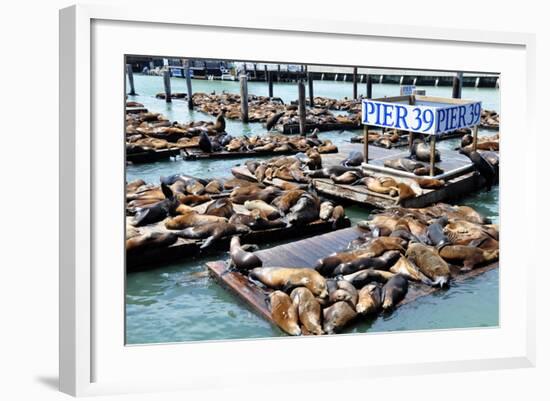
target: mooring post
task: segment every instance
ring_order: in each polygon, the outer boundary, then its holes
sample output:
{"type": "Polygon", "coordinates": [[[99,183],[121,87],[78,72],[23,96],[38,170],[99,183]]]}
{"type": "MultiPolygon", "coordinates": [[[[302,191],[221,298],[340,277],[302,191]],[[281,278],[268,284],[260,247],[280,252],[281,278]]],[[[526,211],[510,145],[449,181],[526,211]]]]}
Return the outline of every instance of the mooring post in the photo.
{"type": "Polygon", "coordinates": [[[194,107],[193,100],[192,86],[190,68],[191,60],[187,60],[185,64],[185,74],[187,90],[188,104],[188,109],[192,111],[194,107]]]}
{"type": "Polygon", "coordinates": [[[461,72],[457,72],[453,79],[452,98],[460,99],[461,98],[461,94],[463,77],[463,73],[461,72]]]}
{"type": "Polygon", "coordinates": [[[435,165],[436,145],[436,137],[435,135],[431,135],[430,140],[430,176],[434,176],[435,165]]]}
{"type": "Polygon", "coordinates": [[[281,68],[280,64],[278,64],[277,69],[277,81],[279,82],[280,80],[281,68]]]}
{"type": "Polygon", "coordinates": [[[274,97],[273,96],[273,76],[272,71],[269,71],[268,74],[268,93],[270,98],[274,97]]]}
{"type": "Polygon", "coordinates": [[[126,64],[126,70],[129,82],[130,90],[129,95],[134,96],[136,95],[135,90],[134,83],[133,70],[131,64],[126,64]]]}
{"type": "Polygon", "coordinates": [[[305,95],[305,87],[304,83],[300,81],[298,84],[299,100],[299,116],[300,134],[304,136],[306,135],[306,118],[305,95]]]}
{"type": "Polygon", "coordinates": [[[267,64],[264,64],[264,79],[266,83],[268,80],[268,69],[267,64]]]}
{"type": "Polygon", "coordinates": [[[241,75],[240,78],[240,85],[241,107],[241,119],[243,123],[248,123],[249,116],[248,115],[248,97],[247,80],[247,76],[245,75],[241,75]]]}
{"type": "Polygon", "coordinates": [[[170,76],[170,72],[167,68],[163,73],[164,89],[165,95],[165,99],[167,103],[171,103],[171,89],[170,76]]]}
{"type": "MultiPolygon", "coordinates": [[[[412,131],[409,131],[408,143],[409,151],[410,152],[412,151],[413,139],[414,134],[413,133],[412,131]]],[[[415,103],[415,97],[414,95],[410,95],[409,98],[409,105],[414,105],[415,103]]]]}
{"type": "Polygon", "coordinates": [[[357,67],[354,67],[353,70],[353,99],[357,99],[358,98],[357,89],[357,67]]]}
{"type": "Polygon", "coordinates": [[[255,63],[253,64],[254,72],[254,80],[257,80],[257,64],[255,63]]]}
{"type": "Polygon", "coordinates": [[[363,145],[364,151],[364,155],[365,163],[368,164],[368,141],[368,126],[366,125],[364,125],[363,131],[364,138],[363,145]]]}
{"type": "Polygon", "coordinates": [[[313,73],[309,72],[307,74],[308,83],[309,101],[310,107],[314,107],[314,98],[313,81],[312,74],[313,73]]]}
{"type": "Polygon", "coordinates": [[[366,97],[367,99],[371,99],[372,97],[372,78],[370,74],[367,74],[366,83],[366,97]]]}
{"type": "Polygon", "coordinates": [[[473,150],[476,151],[477,151],[478,135],[478,125],[477,125],[473,127],[473,150]]]}

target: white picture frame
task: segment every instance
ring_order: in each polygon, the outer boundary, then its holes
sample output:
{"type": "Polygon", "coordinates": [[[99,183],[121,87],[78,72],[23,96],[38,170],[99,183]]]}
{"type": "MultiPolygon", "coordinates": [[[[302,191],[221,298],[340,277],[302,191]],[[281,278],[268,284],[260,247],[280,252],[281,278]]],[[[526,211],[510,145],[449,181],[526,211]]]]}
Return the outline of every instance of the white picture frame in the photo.
{"type": "MultiPolygon", "coordinates": [[[[514,164],[509,161],[519,138],[505,133],[523,130],[522,140],[535,140],[534,128],[531,123],[534,111],[534,36],[529,34],[478,31],[288,18],[250,19],[246,17],[226,19],[221,11],[204,16],[152,7],[119,8],[101,5],[78,5],[60,11],[60,369],[60,390],[73,395],[89,395],[149,391],[193,389],[233,386],[233,379],[222,373],[231,371],[260,383],[266,380],[266,375],[292,381],[315,380],[407,374],[412,368],[416,374],[534,366],[535,354],[534,325],[534,283],[527,277],[534,269],[534,254],[521,255],[516,248],[530,245],[521,233],[533,229],[535,210],[530,206],[527,191],[512,189],[511,182],[535,189],[535,161],[534,155],[515,154],[514,164]],[[501,323],[499,328],[339,336],[320,338],[295,338],[207,342],[128,347],[124,345],[123,322],[124,287],[123,226],[117,207],[123,198],[123,148],[118,133],[122,134],[123,98],[117,99],[124,81],[123,54],[147,54],[246,59],[293,61],[333,64],[346,55],[345,64],[372,66],[364,52],[353,51],[358,44],[372,51],[390,48],[403,51],[399,67],[411,69],[438,69],[500,72],[502,93],[501,106],[503,139],[501,143],[501,323]],[[310,362],[306,368],[284,365],[285,356],[298,352],[310,362]],[[298,45],[310,45],[320,50],[320,39],[328,46],[339,43],[332,54],[303,51],[298,45]],[[332,363],[329,348],[341,349],[354,349],[349,360],[339,353],[339,364],[332,363]],[[202,42],[188,41],[184,55],[177,35],[191,35],[200,31],[202,42]],[[423,58],[405,57],[404,42],[408,48],[431,49],[423,58]],[[230,40],[221,48],[213,49],[212,44],[221,33],[230,40]],[[274,41],[294,43],[286,49],[265,48],[274,41]],[[252,364],[253,356],[261,353],[271,364],[252,364]],[[121,46],[123,33],[136,39],[121,46]],[[390,344],[395,344],[391,354],[379,352],[390,344]],[[403,353],[410,340],[420,345],[403,353]],[[230,45],[239,39],[247,41],[245,46],[230,45]],[[376,347],[364,348],[368,341],[376,341],[376,347]],[[321,358],[317,353],[321,344],[324,350],[321,358]],[[104,128],[116,134],[105,135],[104,128]],[[449,343],[465,345],[443,347],[449,343]],[[114,97],[104,96],[112,90],[114,97]]],[[[396,55],[378,51],[376,66],[397,68],[399,60],[396,55]]]]}

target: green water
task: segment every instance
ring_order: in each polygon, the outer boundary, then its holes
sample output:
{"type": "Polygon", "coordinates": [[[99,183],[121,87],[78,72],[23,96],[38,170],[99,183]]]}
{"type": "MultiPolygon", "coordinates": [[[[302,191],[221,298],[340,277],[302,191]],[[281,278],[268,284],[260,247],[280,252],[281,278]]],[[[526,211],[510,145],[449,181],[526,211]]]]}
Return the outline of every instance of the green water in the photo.
{"type": "MultiPolygon", "coordinates": [[[[226,257],[227,253],[204,258],[194,259],[162,266],[151,271],[127,274],[126,311],[127,344],[159,343],[201,340],[243,339],[286,335],[249,309],[242,301],[205,274],[205,262],[226,257]]],[[[357,333],[387,331],[482,327],[496,326],[499,322],[499,274],[497,269],[466,281],[445,291],[438,292],[401,307],[389,316],[381,316],[371,321],[362,321],[351,327],[348,332],[357,333]]],[[[201,177],[229,177],[229,168],[245,160],[187,161],[178,160],[127,166],[127,181],[142,177],[148,182],[158,182],[159,177],[180,172],[201,177]]],[[[163,112],[169,119],[184,122],[192,120],[211,120],[215,118],[199,112],[189,112],[185,101],[174,100],[171,105],[154,97],[155,93],[163,91],[162,77],[135,75],[135,86],[139,96],[129,98],[140,102],[152,111],[163,112]]],[[[498,186],[487,192],[482,192],[469,196],[459,202],[474,207],[498,223],[498,186]]],[[[484,88],[463,88],[463,97],[482,101],[484,107],[499,110],[499,90],[484,88]]],[[[315,81],[315,95],[339,98],[351,95],[352,83],[315,81]]],[[[238,94],[238,82],[193,80],[193,91],[198,92],[226,91],[238,94]]],[[[227,131],[234,135],[266,132],[259,124],[245,124],[228,120],[227,131]]],[[[289,102],[297,97],[296,83],[274,84],[274,94],[289,102]]],[[[321,133],[322,138],[328,138],[338,145],[347,141],[360,131],[331,132],[321,133]]],[[[369,210],[352,205],[345,210],[353,223],[369,217],[369,210]]],[[[374,96],[389,96],[399,94],[399,85],[373,85],[374,96]]],[[[248,89],[250,94],[267,95],[266,83],[251,82],[248,89]]],[[[450,97],[451,88],[424,87],[429,95],[450,97]]],[[[184,80],[172,77],[172,92],[185,92],[184,80]]],[[[438,143],[438,147],[451,149],[457,146],[458,139],[438,143]]],[[[359,92],[364,94],[365,87],[362,83],[359,92]]],[[[277,244],[271,243],[261,247],[270,247],[277,244]]],[[[481,135],[489,134],[481,130],[481,135]]]]}

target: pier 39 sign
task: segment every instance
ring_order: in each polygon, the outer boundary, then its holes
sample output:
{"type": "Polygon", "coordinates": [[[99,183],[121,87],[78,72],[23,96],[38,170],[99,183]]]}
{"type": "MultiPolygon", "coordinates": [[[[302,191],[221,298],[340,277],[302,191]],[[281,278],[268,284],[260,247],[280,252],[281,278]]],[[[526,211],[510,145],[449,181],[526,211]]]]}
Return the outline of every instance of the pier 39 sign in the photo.
{"type": "Polygon", "coordinates": [[[431,135],[437,135],[462,128],[471,127],[479,124],[481,115],[481,102],[474,102],[462,100],[417,96],[413,105],[409,105],[409,96],[401,96],[382,100],[362,99],[362,125],[383,127],[415,132],[431,135]]]}

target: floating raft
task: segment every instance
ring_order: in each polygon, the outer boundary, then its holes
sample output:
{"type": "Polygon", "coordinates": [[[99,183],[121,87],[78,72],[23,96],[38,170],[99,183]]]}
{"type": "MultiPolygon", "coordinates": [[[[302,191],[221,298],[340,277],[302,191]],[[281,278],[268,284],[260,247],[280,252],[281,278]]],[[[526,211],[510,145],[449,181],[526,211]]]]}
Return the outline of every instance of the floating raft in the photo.
{"type": "Polygon", "coordinates": [[[144,113],[148,112],[148,109],[144,107],[126,107],[126,114],[133,114],[144,113]]]}
{"type": "MultiPolygon", "coordinates": [[[[310,124],[306,124],[306,132],[310,132],[317,128],[321,132],[325,131],[342,130],[353,130],[361,128],[361,125],[353,123],[335,123],[315,124],[310,124]]],[[[283,134],[300,134],[300,129],[299,124],[280,124],[276,126],[277,131],[283,134]]]]}
{"type": "MultiPolygon", "coordinates": [[[[269,156],[290,155],[299,153],[301,151],[297,150],[279,151],[278,152],[270,151],[247,151],[231,152],[227,151],[207,153],[194,148],[194,150],[186,150],[181,152],[181,156],[186,160],[194,160],[217,159],[222,159],[241,158],[261,156],[269,156]]],[[[333,151],[328,153],[337,153],[337,150],[333,151]]]]}
{"type": "MultiPolygon", "coordinates": [[[[351,227],[306,239],[255,252],[262,261],[264,267],[275,266],[311,268],[308,266],[314,266],[317,259],[324,257],[331,253],[344,250],[348,243],[359,236],[362,232],[356,227],[351,227]]],[[[267,304],[268,295],[272,290],[254,284],[244,275],[238,272],[228,270],[225,261],[215,261],[206,263],[210,274],[231,290],[235,295],[245,301],[253,310],[276,326],[267,304]]],[[[397,308],[424,296],[444,290],[409,281],[409,290],[406,297],[398,304],[397,308]]],[[[477,276],[498,267],[498,262],[490,264],[461,274],[457,268],[451,268],[453,279],[453,286],[469,278],[477,276]]]]}
{"type": "MultiPolygon", "coordinates": [[[[126,265],[126,272],[140,271],[157,268],[160,263],[168,263],[199,255],[203,256],[219,252],[223,252],[229,250],[230,237],[225,237],[205,249],[199,249],[205,240],[184,239],[180,237],[176,243],[168,247],[145,251],[135,255],[127,254],[126,265]]],[[[283,238],[287,239],[303,237],[319,234],[332,230],[332,222],[318,220],[308,224],[297,227],[286,227],[254,231],[240,236],[242,243],[249,243],[258,244],[278,241],[283,238]]],[[[172,230],[167,230],[162,222],[155,224],[139,228],[144,233],[152,231],[170,232],[172,230]]],[[[342,223],[344,227],[349,227],[351,224],[347,217],[342,223]]],[[[129,224],[128,217],[126,224],[129,224]]]]}
{"type": "Polygon", "coordinates": [[[180,148],[172,148],[170,149],[164,149],[156,150],[152,149],[146,152],[142,152],[129,154],[126,154],[126,160],[135,164],[155,162],[157,161],[170,159],[172,157],[177,157],[180,153],[180,148]]]}

